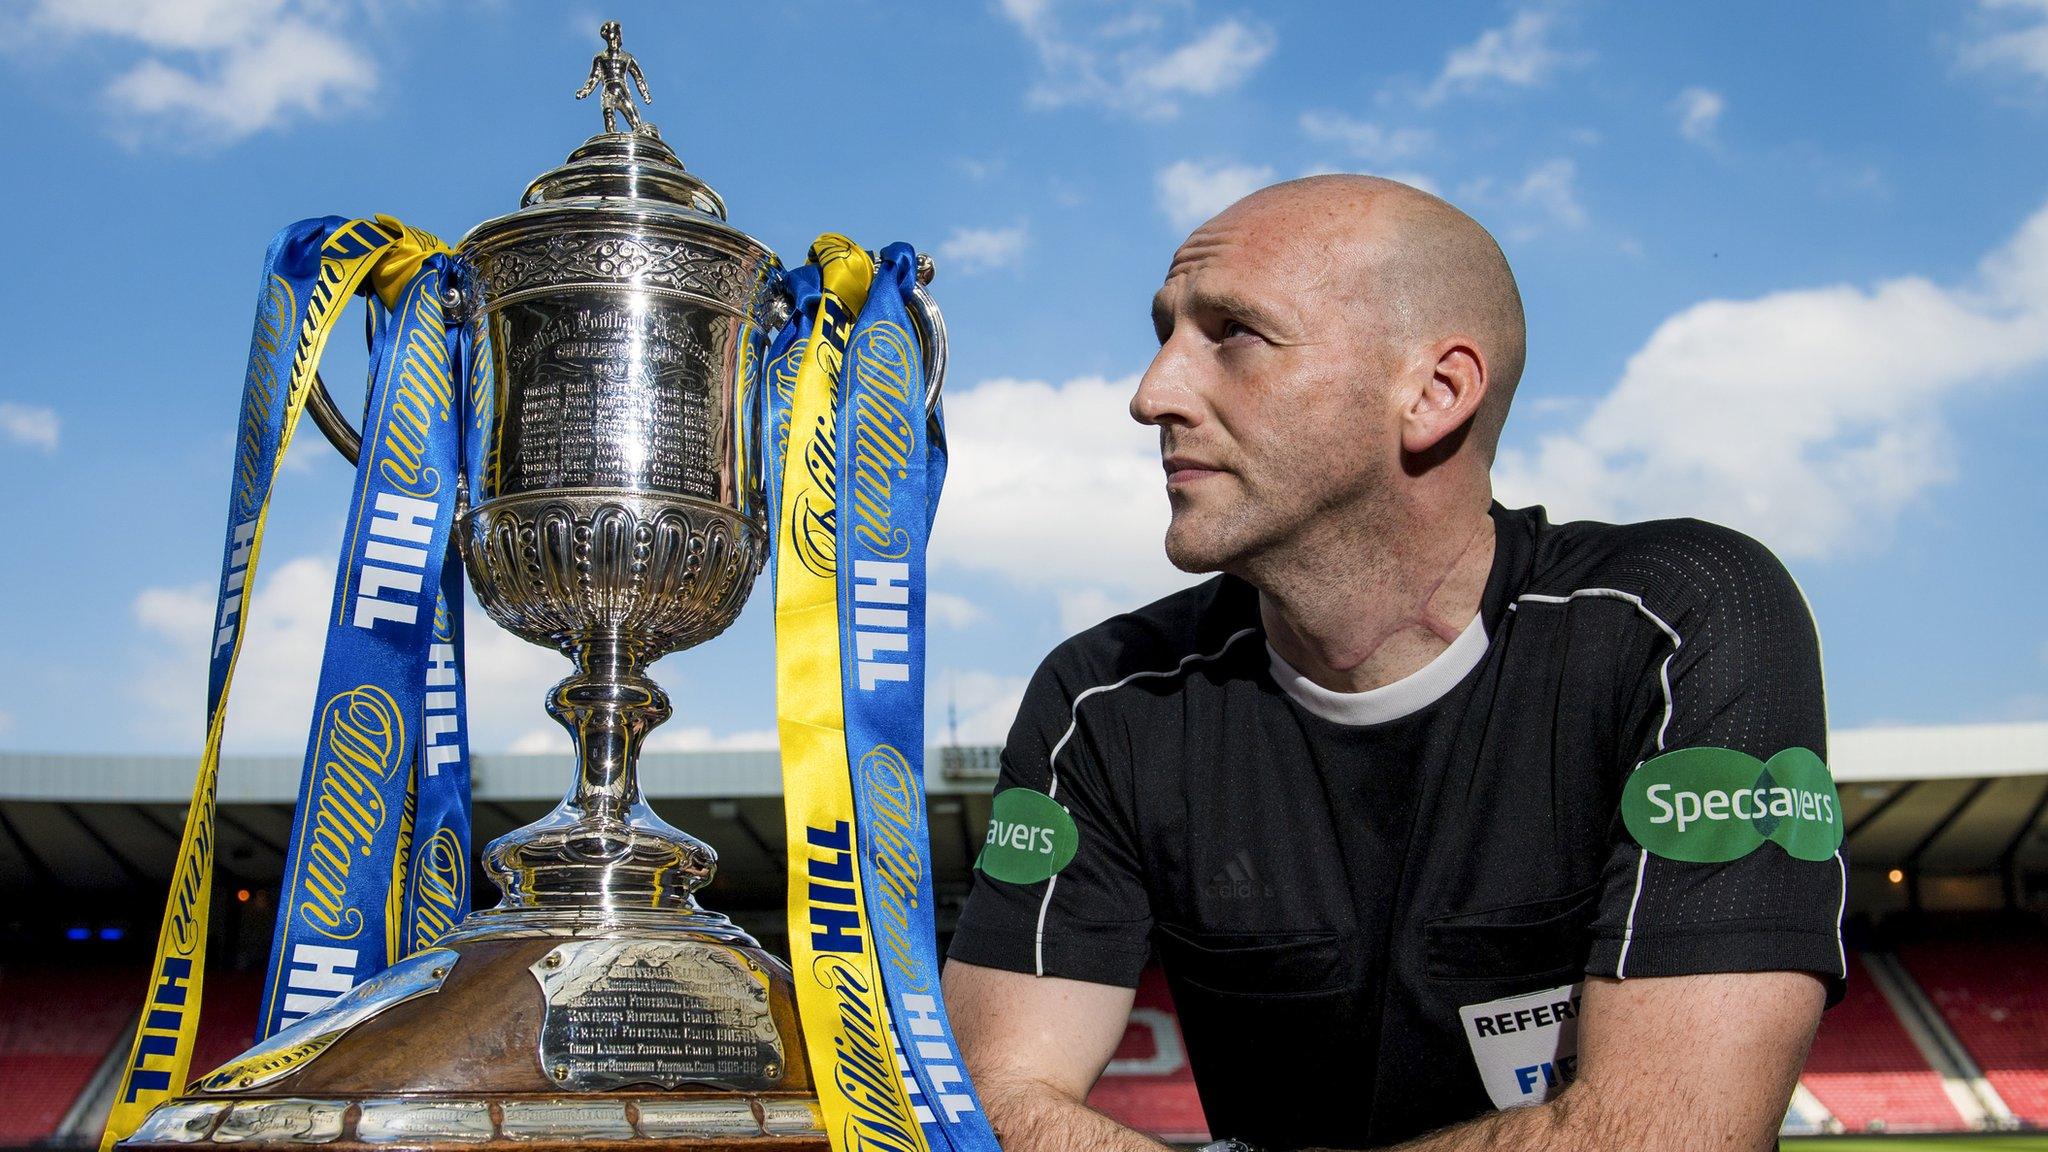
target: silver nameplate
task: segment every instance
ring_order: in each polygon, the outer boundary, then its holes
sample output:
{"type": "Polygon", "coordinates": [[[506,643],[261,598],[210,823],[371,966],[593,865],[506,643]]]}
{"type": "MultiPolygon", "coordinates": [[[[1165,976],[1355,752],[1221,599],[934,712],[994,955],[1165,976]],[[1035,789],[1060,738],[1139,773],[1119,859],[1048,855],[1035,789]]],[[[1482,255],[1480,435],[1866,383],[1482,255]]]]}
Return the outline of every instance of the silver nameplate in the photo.
{"type": "Polygon", "coordinates": [[[222,1103],[167,1103],[150,1111],[131,1139],[140,1144],[172,1144],[201,1143],[207,1141],[215,1120],[227,1106],[222,1103]]]}
{"type": "Polygon", "coordinates": [[[640,1129],[650,1139],[665,1139],[727,1137],[758,1137],[763,1130],[751,1106],[744,1101],[704,1100],[660,1100],[640,1099],[638,1103],[640,1129]]]}
{"type": "Polygon", "coordinates": [[[824,1135],[822,1116],[818,1104],[814,1101],[784,1100],[763,1101],[763,1130],[770,1136],[799,1135],[824,1135]]]}
{"type": "Polygon", "coordinates": [[[501,1102],[501,1126],[503,1135],[511,1140],[576,1142],[583,1141],[617,1141],[634,1139],[636,1134],[622,1102],[598,1100],[587,1101],[509,1100],[501,1102]]]}
{"type": "Polygon", "coordinates": [[[234,1060],[197,1081],[194,1087],[200,1092],[231,1093],[260,1087],[298,1070],[316,1058],[351,1028],[400,1003],[438,991],[459,957],[450,949],[427,949],[409,956],[339,996],[322,1009],[281,1030],[234,1060]]]}
{"type": "Polygon", "coordinates": [[[490,1141],[495,1134],[489,1104],[479,1101],[447,1101],[437,1102],[395,1098],[362,1101],[356,1127],[357,1140],[369,1144],[421,1144],[429,1141],[478,1143],[490,1141]]]}
{"type": "Polygon", "coordinates": [[[589,1092],[649,1084],[671,1089],[686,1083],[708,1083],[743,1089],[770,1089],[781,1081],[785,1066],[783,1046],[771,1014],[766,973],[734,949],[702,941],[584,940],[562,943],[529,968],[541,986],[546,1005],[538,1048],[543,1073],[563,1088],[589,1092]]]}
{"type": "Polygon", "coordinates": [[[286,1144],[317,1144],[330,1142],[341,1137],[347,1104],[338,1100],[286,1099],[247,1101],[235,1104],[221,1121],[213,1136],[215,1143],[286,1144]]]}

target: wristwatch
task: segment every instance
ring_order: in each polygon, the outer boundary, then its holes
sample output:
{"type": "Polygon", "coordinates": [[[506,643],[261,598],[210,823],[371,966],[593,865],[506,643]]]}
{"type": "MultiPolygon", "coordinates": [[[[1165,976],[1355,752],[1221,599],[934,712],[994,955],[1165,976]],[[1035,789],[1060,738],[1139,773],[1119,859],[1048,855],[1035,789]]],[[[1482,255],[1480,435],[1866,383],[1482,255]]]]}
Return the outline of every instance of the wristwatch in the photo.
{"type": "Polygon", "coordinates": [[[1255,1148],[1237,1139],[1221,1139],[1199,1147],[1196,1152],[1260,1152],[1255,1148]]]}

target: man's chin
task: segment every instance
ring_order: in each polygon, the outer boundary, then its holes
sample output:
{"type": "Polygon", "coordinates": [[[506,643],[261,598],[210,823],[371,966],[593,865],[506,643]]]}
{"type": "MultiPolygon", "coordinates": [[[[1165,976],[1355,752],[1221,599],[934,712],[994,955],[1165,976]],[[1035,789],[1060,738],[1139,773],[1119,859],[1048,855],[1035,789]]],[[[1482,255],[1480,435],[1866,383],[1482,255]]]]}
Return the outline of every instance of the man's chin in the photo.
{"type": "Polygon", "coordinates": [[[1179,570],[1192,574],[1209,574],[1225,569],[1235,552],[1217,546],[1217,542],[1194,538],[1194,534],[1177,532],[1170,528],[1165,537],[1165,550],[1168,560],[1179,570]]]}

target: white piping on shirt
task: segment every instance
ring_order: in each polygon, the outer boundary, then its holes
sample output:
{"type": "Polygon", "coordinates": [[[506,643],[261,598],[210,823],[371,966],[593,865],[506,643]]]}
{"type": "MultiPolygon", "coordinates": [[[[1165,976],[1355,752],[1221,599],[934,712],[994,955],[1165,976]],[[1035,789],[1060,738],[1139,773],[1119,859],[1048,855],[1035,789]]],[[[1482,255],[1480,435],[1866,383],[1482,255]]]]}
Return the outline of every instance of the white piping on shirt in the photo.
{"type": "MultiPolygon", "coordinates": [[[[1523,601],[1550,604],[1564,604],[1579,598],[1602,598],[1617,599],[1633,605],[1638,612],[1652,622],[1671,640],[1673,647],[1660,667],[1660,680],[1664,701],[1664,716],[1657,733],[1656,750],[1662,753],[1674,710],[1669,668],[1684,643],[1680,634],[1644,604],[1640,596],[1613,588],[1581,588],[1562,596],[1532,593],[1524,594],[1509,606],[1512,612],[1523,601]]],[[[1648,852],[1639,846],[1639,858],[1636,879],[1616,967],[1616,979],[1625,979],[1627,958],[1632,944],[1635,918],[1644,884],[1648,852]]]]}
{"type": "MultiPolygon", "coordinates": [[[[1079,706],[1088,698],[1120,688],[1142,678],[1170,677],[1179,675],[1195,662],[1217,659],[1242,637],[1257,633],[1257,627],[1247,627],[1228,637],[1214,652],[1189,654],[1171,670],[1143,670],[1132,673],[1113,683],[1091,687],[1076,695],[1070,706],[1070,722],[1065,731],[1050,751],[1048,758],[1049,781],[1047,796],[1056,800],[1059,781],[1057,763],[1058,756],[1077,730],[1079,706]]],[[[1049,878],[1036,923],[1034,949],[1034,975],[1044,976],[1043,949],[1046,919],[1058,876],[1049,878]]]]}

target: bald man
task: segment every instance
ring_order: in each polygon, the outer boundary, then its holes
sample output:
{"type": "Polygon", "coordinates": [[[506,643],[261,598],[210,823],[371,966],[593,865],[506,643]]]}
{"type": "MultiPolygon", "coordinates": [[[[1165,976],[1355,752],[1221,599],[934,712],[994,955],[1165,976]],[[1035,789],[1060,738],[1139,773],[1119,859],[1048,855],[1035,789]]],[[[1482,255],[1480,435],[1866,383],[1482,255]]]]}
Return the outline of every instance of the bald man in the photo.
{"type": "Polygon", "coordinates": [[[1205,223],[1181,246],[1151,307],[1160,347],[1129,408],[1160,433],[1175,565],[1220,576],[1078,635],[1050,654],[1031,683],[1006,746],[990,829],[944,981],[964,1055],[1007,1152],[1161,1148],[1084,1106],[1125,1030],[1140,972],[1155,955],[1171,988],[1215,1147],[1485,1149],[1770,1149],[1820,1014],[1844,977],[1839,809],[1828,774],[1817,636],[1797,588],[1769,551],[1736,533],[1695,521],[1549,524],[1540,508],[1507,510],[1492,501],[1489,471],[1525,354],[1522,303],[1504,255],[1480,225],[1440,199],[1382,179],[1326,175],[1265,188],[1205,223]]]}

